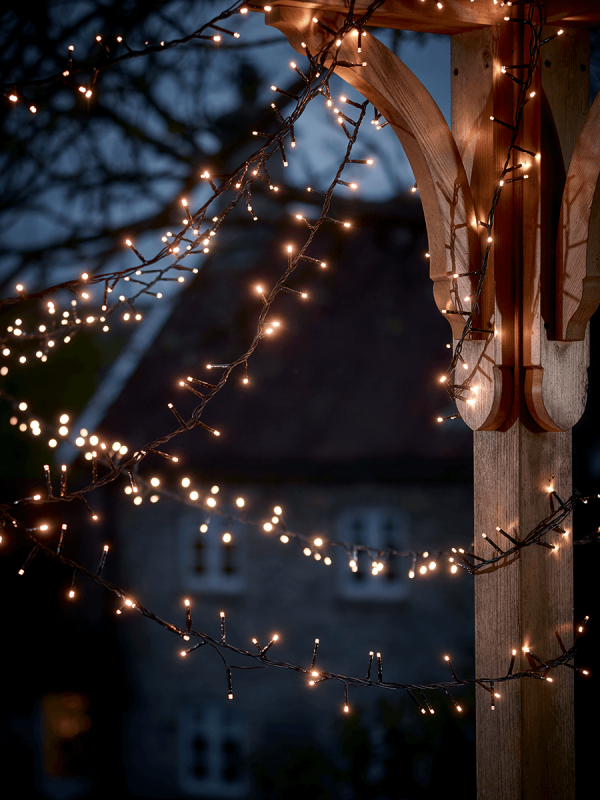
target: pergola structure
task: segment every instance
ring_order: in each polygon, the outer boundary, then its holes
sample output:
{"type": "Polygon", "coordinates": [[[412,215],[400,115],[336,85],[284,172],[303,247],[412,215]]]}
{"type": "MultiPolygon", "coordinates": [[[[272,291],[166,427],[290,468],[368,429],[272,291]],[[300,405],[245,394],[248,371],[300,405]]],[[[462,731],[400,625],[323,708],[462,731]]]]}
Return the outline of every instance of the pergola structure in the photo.
{"type": "MultiPolygon", "coordinates": [[[[474,432],[475,511],[475,553],[488,560],[493,553],[481,533],[496,531],[496,525],[518,540],[549,514],[554,495],[572,495],[571,429],[583,412],[586,400],[589,319],[600,302],[600,97],[589,107],[589,35],[586,28],[600,26],[599,0],[542,0],[548,36],[564,31],[543,46],[531,87],[537,97],[524,107],[518,145],[541,159],[528,165],[528,178],[503,187],[495,215],[489,267],[479,305],[478,329],[465,340],[462,353],[468,367],[471,402],[458,398],[459,414],[474,432]]],[[[362,67],[335,67],[338,74],[371,101],[393,128],[408,157],[417,180],[427,224],[435,303],[451,324],[455,344],[460,339],[477,277],[471,273],[479,271],[489,231],[478,223],[487,217],[510,142],[511,128],[490,121],[490,117],[511,122],[523,67],[511,70],[511,81],[501,67],[527,64],[529,27],[514,21],[523,14],[524,2],[502,3],[491,0],[388,0],[371,15],[368,25],[451,35],[452,131],[428,92],[404,63],[368,33],[363,37],[354,29],[339,46],[338,57],[349,63],[366,62],[362,67]]],[[[540,679],[504,682],[495,712],[490,710],[490,695],[481,690],[477,698],[477,797],[492,800],[574,799],[574,744],[573,671],[556,669],[552,685],[540,679]]],[[[573,640],[572,537],[563,535],[556,551],[530,546],[478,574],[475,583],[477,677],[504,675],[513,647],[528,669],[525,645],[543,660],[557,655],[558,637],[569,647],[573,640]]],[[[345,0],[271,0],[265,21],[283,32],[297,52],[316,52],[342,24],[352,4],[345,0]]],[[[356,20],[370,7],[370,0],[355,0],[352,11],[356,20]]]]}

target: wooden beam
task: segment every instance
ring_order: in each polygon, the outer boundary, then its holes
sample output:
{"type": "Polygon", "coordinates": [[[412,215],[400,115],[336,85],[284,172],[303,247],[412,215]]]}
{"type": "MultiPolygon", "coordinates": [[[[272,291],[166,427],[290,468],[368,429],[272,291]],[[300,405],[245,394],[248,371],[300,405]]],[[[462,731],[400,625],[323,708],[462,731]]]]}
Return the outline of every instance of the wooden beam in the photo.
{"type": "MultiPolygon", "coordinates": [[[[514,389],[510,411],[499,430],[474,433],[475,517],[475,553],[484,559],[496,554],[481,535],[487,532],[501,547],[504,541],[496,526],[520,540],[552,511],[549,486],[566,499],[572,492],[570,431],[560,432],[555,417],[568,429],[583,408],[585,388],[573,384],[573,374],[585,377],[586,343],[550,342],[545,322],[550,322],[553,276],[552,243],[556,240],[557,219],[551,214],[564,184],[563,158],[567,165],[588,90],[578,60],[587,58],[581,32],[571,32],[567,41],[553,40],[531,85],[537,97],[526,106],[519,144],[534,152],[542,151],[542,166],[531,163],[529,180],[514,184],[503,194],[496,213],[492,272],[495,300],[491,313],[500,333],[492,355],[502,367],[513,371],[514,389]],[[548,432],[531,413],[526,377],[535,367],[544,380],[547,396],[554,401],[547,419],[557,432],[548,432]],[[565,45],[573,63],[560,72],[560,77],[543,80],[543,70],[549,72],[565,45]],[[555,369],[557,352],[573,346],[574,362],[555,369]]],[[[496,687],[501,696],[492,712],[489,693],[481,690],[477,698],[477,783],[479,800],[536,800],[547,797],[574,798],[573,672],[556,670],[551,684],[541,680],[520,681],[496,687]]],[[[507,667],[513,649],[517,650],[517,667],[530,668],[523,646],[529,646],[536,656],[546,660],[561,653],[556,632],[568,648],[573,642],[572,597],[572,536],[561,538],[557,552],[541,547],[526,548],[508,564],[486,570],[475,578],[476,642],[476,675],[501,675],[507,667]]],[[[523,63],[520,30],[497,26],[452,37],[452,98],[453,130],[469,174],[476,208],[489,196],[503,162],[502,131],[493,131],[487,124],[491,108],[504,110],[503,119],[512,119],[513,88],[499,70],[503,63],[523,63]]]]}
{"type": "MultiPolygon", "coordinates": [[[[568,233],[586,239],[587,255],[600,253],[600,236],[587,244],[588,230],[600,214],[596,185],[598,175],[597,122],[594,110],[577,142],[588,99],[589,58],[585,33],[573,29],[547,43],[530,87],[535,93],[524,109],[518,145],[543,156],[541,162],[525,166],[525,150],[517,155],[530,179],[504,184],[495,216],[492,260],[480,306],[481,327],[494,326],[499,335],[464,344],[474,358],[481,401],[461,413],[474,430],[475,510],[475,553],[485,559],[495,555],[482,533],[504,541],[496,526],[520,541],[554,510],[555,492],[566,500],[572,493],[570,428],[584,410],[587,339],[560,341],[566,330],[556,310],[557,271],[564,262],[565,204],[576,204],[569,187],[563,198],[566,172],[577,177],[582,218],[568,233]],[[563,238],[557,261],[554,256],[559,229],[563,238]]],[[[480,268],[475,221],[485,219],[507,153],[509,136],[507,128],[490,123],[490,115],[512,121],[518,85],[502,73],[502,65],[526,63],[528,28],[499,21],[495,8],[447,0],[446,32],[452,32],[452,137],[429,95],[405,67],[371,36],[363,44],[366,67],[336,69],[383,112],[404,146],[419,183],[427,222],[436,299],[441,310],[454,308],[460,300],[449,278],[457,262],[465,272],[480,268]]],[[[574,800],[573,671],[557,668],[550,683],[541,678],[508,682],[494,688],[501,694],[492,711],[489,693],[482,688],[477,698],[477,775],[479,800],[574,800]]],[[[476,637],[476,675],[484,678],[503,674],[515,649],[522,669],[540,666],[523,649],[528,646],[543,662],[573,644],[572,524],[568,536],[551,535],[557,549],[533,545],[477,574],[475,581],[476,637]]],[[[323,43],[324,29],[312,20],[314,7],[328,10],[320,19],[335,26],[337,14],[348,10],[346,0],[311,4],[283,0],[267,17],[300,52],[302,39],[315,50],[323,43]]],[[[440,18],[417,2],[390,0],[371,22],[433,32],[440,18]]],[[[600,22],[599,3],[546,1],[547,19],[585,24],[600,22]]],[[[356,61],[351,35],[341,45],[344,60],[356,61]]],[[[571,286],[583,283],[581,263],[571,286]]],[[[355,11],[367,8],[368,0],[356,0],[355,11]]]]}
{"type": "MultiPolygon", "coordinates": [[[[372,26],[451,35],[492,25],[502,24],[504,17],[512,13],[509,6],[470,0],[443,0],[441,9],[434,0],[386,0],[385,4],[374,12],[369,21],[372,26]]],[[[566,26],[570,25],[590,28],[600,26],[600,6],[597,0],[547,0],[544,4],[546,11],[546,21],[550,24],[566,26]]],[[[314,12],[335,12],[346,15],[349,8],[349,0],[322,0],[315,2],[308,0],[258,0],[261,6],[300,8],[314,12]]],[[[372,0],[355,0],[353,17],[358,18],[367,11],[372,0]]]]}
{"type": "MultiPolygon", "coordinates": [[[[552,685],[543,680],[520,680],[495,686],[501,696],[492,712],[489,693],[478,689],[476,704],[477,758],[477,800],[540,800],[547,797],[571,800],[575,797],[574,750],[573,672],[567,668],[554,670],[552,685]]],[[[488,676],[505,675],[514,648],[517,652],[516,670],[531,668],[522,647],[527,646],[542,660],[561,654],[555,631],[568,648],[573,642],[572,535],[560,537],[556,553],[540,546],[527,548],[509,564],[475,577],[475,605],[476,675],[488,676]]],[[[570,496],[572,487],[571,464],[571,433],[543,433],[530,421],[516,419],[507,432],[475,432],[474,437],[475,514],[475,553],[487,559],[496,554],[480,535],[486,531],[502,547],[503,537],[495,530],[498,525],[515,538],[522,538],[551,512],[548,488],[551,484],[562,498],[570,496]]]]}
{"type": "Polygon", "coordinates": [[[584,338],[588,322],[600,303],[600,120],[600,93],[596,98],[587,116],[576,144],[567,177],[561,207],[557,251],[557,337],[564,340],[578,340],[584,338]]]}

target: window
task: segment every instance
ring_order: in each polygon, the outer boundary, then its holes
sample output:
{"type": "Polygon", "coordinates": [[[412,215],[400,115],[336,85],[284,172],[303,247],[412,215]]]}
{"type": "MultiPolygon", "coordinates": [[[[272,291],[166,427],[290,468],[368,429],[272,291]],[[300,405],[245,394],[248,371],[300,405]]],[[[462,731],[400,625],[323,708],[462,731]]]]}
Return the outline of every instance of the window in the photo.
{"type": "Polygon", "coordinates": [[[184,588],[191,591],[211,591],[229,594],[239,593],[245,588],[246,580],[245,568],[246,564],[246,541],[244,525],[216,515],[209,517],[201,512],[200,514],[186,514],[182,519],[180,525],[180,566],[182,571],[184,588]]]}
{"type": "Polygon", "coordinates": [[[380,557],[380,551],[391,549],[401,551],[409,549],[408,525],[407,515],[400,509],[391,507],[367,506],[348,509],[339,515],[336,526],[337,539],[354,544],[368,547],[368,551],[351,550],[348,554],[338,561],[338,574],[340,594],[347,599],[366,600],[400,600],[408,596],[409,582],[406,572],[400,569],[401,561],[398,557],[380,557]],[[383,561],[384,569],[375,577],[372,573],[372,561],[383,561]],[[353,572],[349,566],[350,559],[357,564],[353,572]]]}
{"type": "Polygon", "coordinates": [[[180,715],[179,734],[179,767],[180,783],[183,790],[191,794],[223,798],[240,798],[248,793],[249,785],[244,752],[245,726],[240,716],[234,709],[216,704],[206,703],[199,709],[187,709],[180,715]]]}

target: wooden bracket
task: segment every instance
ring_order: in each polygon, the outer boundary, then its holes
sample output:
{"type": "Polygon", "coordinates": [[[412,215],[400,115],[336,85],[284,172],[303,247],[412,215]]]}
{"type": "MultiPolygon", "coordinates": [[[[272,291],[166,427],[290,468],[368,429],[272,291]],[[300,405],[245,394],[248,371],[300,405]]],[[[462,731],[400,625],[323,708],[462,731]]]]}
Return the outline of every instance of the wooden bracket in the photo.
{"type": "MultiPolygon", "coordinates": [[[[561,171],[569,164],[574,144],[564,132],[583,109],[572,109],[572,97],[583,95],[564,81],[557,81],[547,65],[566,56],[572,61],[581,58],[587,33],[570,28],[560,40],[562,50],[550,43],[531,87],[541,98],[525,108],[521,146],[536,153],[551,148],[561,163],[546,169],[524,155],[522,173],[529,172],[529,181],[505,186],[496,214],[493,251],[474,328],[491,333],[474,332],[464,343],[459,371],[453,382],[467,382],[470,388],[456,403],[462,419],[474,430],[497,430],[527,409],[537,424],[546,431],[568,430],[580,417],[585,404],[588,358],[587,321],[600,302],[600,234],[587,236],[600,214],[600,202],[593,202],[600,168],[600,110],[594,106],[584,125],[565,186],[560,224],[554,198],[562,194],[561,171]]],[[[487,230],[477,222],[485,221],[510,140],[510,130],[490,122],[490,116],[512,121],[518,87],[501,72],[502,65],[514,63],[521,33],[519,27],[505,22],[453,36],[452,133],[431,95],[406,65],[372,35],[361,36],[361,55],[357,54],[358,30],[348,33],[339,49],[340,60],[367,63],[361,67],[336,67],[336,72],[382,112],[403,146],[416,178],[425,214],[435,303],[450,324],[454,341],[460,339],[478,277],[473,272],[479,269],[487,230]]],[[[312,8],[303,7],[280,5],[267,12],[266,23],[281,30],[299,53],[318,51],[331,36],[313,20],[312,8]]],[[[332,30],[340,28],[346,15],[336,10],[320,10],[320,21],[332,30]]],[[[577,73],[580,84],[589,76],[577,73]]]]}

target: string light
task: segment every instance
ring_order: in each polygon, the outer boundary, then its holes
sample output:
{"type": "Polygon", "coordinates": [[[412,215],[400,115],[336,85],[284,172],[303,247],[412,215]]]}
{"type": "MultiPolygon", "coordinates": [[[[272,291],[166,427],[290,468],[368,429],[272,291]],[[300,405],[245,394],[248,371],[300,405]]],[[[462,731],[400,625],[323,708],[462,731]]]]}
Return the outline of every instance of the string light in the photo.
{"type": "MultiPolygon", "coordinates": [[[[96,581],[102,585],[110,591],[117,592],[119,597],[123,594],[118,590],[101,580],[101,573],[108,551],[108,545],[105,545],[103,549],[100,563],[96,575],[94,576],[78,567],[74,570],[73,576],[73,580],[69,594],[69,597],[73,598],[75,594],[75,588],[77,577],[80,571],[90,577],[99,579],[96,581]]],[[[520,542],[511,541],[515,542],[513,549],[506,552],[502,550],[484,534],[483,535],[490,543],[501,555],[500,557],[504,557],[516,549],[533,544],[538,544],[544,546],[548,545],[541,540],[541,534],[536,527],[533,538],[531,534],[524,540],[520,542]]],[[[230,645],[225,642],[225,614],[222,610],[220,613],[221,625],[221,641],[219,642],[212,640],[205,634],[194,633],[199,636],[204,640],[200,643],[202,644],[209,643],[217,647],[225,647],[246,656],[245,651],[238,651],[230,645]]],[[[33,549],[30,553],[23,567],[19,570],[19,574],[23,575],[28,564],[41,548],[46,555],[63,560],[59,553],[60,545],[56,553],[52,553],[47,547],[36,542],[33,549]]],[[[434,686],[430,687],[413,686],[397,684],[384,684],[386,687],[397,688],[404,688],[408,690],[410,695],[410,689],[416,689],[421,692],[425,704],[432,715],[434,712],[426,697],[422,692],[422,688],[446,688],[438,684],[434,686]]],[[[534,656],[528,648],[524,648],[524,651],[531,655],[531,657],[539,662],[545,669],[549,669],[559,665],[572,666],[567,663],[569,659],[562,661],[556,659],[549,662],[542,662],[534,656]]],[[[352,685],[364,685],[364,682],[354,683],[354,681],[359,681],[359,679],[344,679],[345,695],[345,700],[344,711],[349,712],[348,697],[348,691],[349,681],[353,681],[352,685]]],[[[171,402],[168,406],[181,426],[186,430],[190,427],[190,423],[186,423],[176,410],[171,402]]],[[[53,498],[52,491],[52,485],[50,475],[49,466],[46,465],[44,469],[48,471],[46,476],[47,486],[48,498],[53,498]]],[[[267,645],[266,647],[259,651],[259,656],[263,659],[268,660],[266,657],[266,653],[269,649],[277,640],[276,634],[267,645]]],[[[219,28],[213,21],[205,26],[200,30],[203,30],[209,27],[215,28],[225,33],[237,38],[239,34],[219,28]]],[[[381,663],[381,654],[377,652],[378,679],[378,683],[383,684],[383,678],[381,663]]],[[[134,482],[131,470],[131,464],[123,467],[128,470],[128,471],[131,482],[130,493],[137,493],[137,488],[134,482]]],[[[327,221],[342,225],[347,228],[352,225],[348,222],[342,222],[322,215],[320,222],[327,221]]],[[[505,126],[516,132],[518,131],[518,125],[512,125],[503,121],[491,117],[493,121],[505,126]]],[[[270,87],[275,91],[276,91],[288,96],[296,101],[300,102],[301,98],[291,94],[274,86],[270,87]]],[[[67,436],[69,432],[65,422],[68,422],[68,415],[63,424],[63,419],[61,416],[60,420],[63,425],[59,430],[60,435],[67,436]]],[[[503,185],[518,180],[525,180],[528,176],[525,174],[516,178],[502,179],[500,183],[503,185]]],[[[233,697],[231,678],[231,669],[227,666],[228,680],[228,685],[229,691],[228,696],[231,700],[233,697]]],[[[187,630],[191,631],[191,618],[188,599],[186,600],[187,630]]],[[[338,676],[331,673],[322,673],[322,680],[335,679],[341,680],[343,676],[338,676]]],[[[218,190],[215,183],[213,183],[208,172],[206,172],[201,176],[207,179],[215,192],[220,192],[220,186],[218,190]]],[[[349,183],[338,178],[335,182],[337,185],[341,184],[353,189],[357,188],[357,184],[349,183]]],[[[140,254],[135,249],[131,240],[127,240],[127,246],[132,249],[133,252],[137,254],[144,264],[152,262],[146,262],[140,254]]],[[[502,679],[500,678],[493,681],[489,681],[490,685],[489,691],[491,691],[493,698],[500,698],[500,694],[493,691],[494,686],[494,682],[502,679]]],[[[373,561],[373,571],[380,572],[383,568],[383,562],[379,561],[373,561]]],[[[87,89],[83,86],[79,87],[79,91],[89,99],[92,95],[91,89],[87,89]]],[[[456,685],[457,681],[454,671],[447,655],[445,660],[448,662],[454,681],[454,683],[447,685],[456,685]]],[[[222,39],[220,35],[214,35],[211,37],[199,35],[197,38],[212,38],[213,41],[218,42],[222,39]]],[[[346,122],[351,123],[358,128],[359,123],[353,123],[351,119],[345,116],[340,114],[342,122],[346,122]]],[[[510,677],[520,677],[523,675],[534,675],[533,671],[523,673],[519,675],[512,675],[512,661],[511,663],[510,677]]],[[[189,210],[186,199],[181,202],[192,220],[194,217],[189,210]]],[[[179,254],[179,246],[176,244],[169,249],[170,253],[179,254]]],[[[125,599],[125,605],[136,609],[136,603],[133,603],[130,599],[125,599]]],[[[96,317],[91,315],[86,318],[86,322],[89,324],[96,322],[96,317]]],[[[361,110],[361,121],[367,104],[360,106],[356,104],[352,104],[361,110]]],[[[367,679],[370,683],[370,676],[371,664],[373,657],[373,652],[370,653],[369,670],[367,679]]],[[[315,647],[312,666],[313,666],[316,659],[317,648],[319,640],[315,640],[315,647]]],[[[16,289],[19,294],[24,293],[24,288],[22,284],[17,284],[16,289]]],[[[319,547],[323,544],[322,539],[318,538],[314,540],[314,546],[319,547]]],[[[19,99],[15,93],[8,96],[10,101],[15,102],[19,99]]],[[[95,446],[98,442],[98,438],[93,436],[90,440],[90,445],[95,446]],[[96,441],[92,441],[95,437],[96,441]]],[[[193,491],[190,495],[190,499],[194,500],[198,499],[198,492],[193,491]]],[[[238,6],[235,9],[241,13],[247,13],[247,8],[238,6]]],[[[223,535],[223,541],[231,541],[231,536],[228,532],[223,535]],[[227,535],[230,539],[226,539],[227,535]]],[[[61,497],[67,497],[66,482],[66,475],[65,477],[65,489],[63,493],[61,484],[61,497]]],[[[475,567],[479,567],[483,564],[492,563],[499,559],[495,559],[485,562],[481,561],[475,567]]],[[[44,531],[48,530],[48,525],[41,525],[35,530],[44,531]]],[[[302,671],[301,669],[290,665],[282,665],[278,663],[277,666],[285,666],[298,671],[302,671]]],[[[272,523],[265,523],[264,528],[267,531],[272,530],[272,523]]],[[[145,609],[141,606],[137,606],[144,616],[150,616],[149,612],[144,613],[145,609]]],[[[436,561],[431,561],[429,565],[429,569],[434,570],[436,566],[436,561]]],[[[478,683],[482,686],[485,684],[480,680],[472,679],[470,683],[478,683]]],[[[340,36],[340,38],[336,40],[336,46],[341,46],[343,36],[340,36]]],[[[94,451],[91,456],[91,458],[94,462],[94,470],[96,469],[95,464],[96,455],[94,451]]],[[[154,479],[152,479],[151,484],[158,486],[159,484],[158,479],[154,479]],[[153,483],[154,480],[158,483],[153,483]]],[[[421,566],[420,571],[423,575],[427,570],[426,566],[421,566]]],[[[540,45],[545,43],[555,37],[553,36],[541,41],[540,45]]],[[[142,497],[140,496],[135,498],[134,502],[142,503],[142,497]]],[[[166,627],[167,625],[152,615],[153,619],[166,627]]],[[[47,341],[48,347],[52,347],[55,341],[49,340],[47,341]]],[[[130,276],[123,273],[119,273],[119,277],[125,277],[127,280],[130,276]]],[[[54,306],[50,304],[49,307],[49,312],[54,314],[54,306]]],[[[443,7],[443,3],[435,3],[440,11],[443,7]]],[[[285,289],[282,284],[279,288],[280,291],[289,291],[286,286],[285,289]]],[[[469,317],[465,326],[465,330],[471,322],[471,317],[469,317]]],[[[535,96],[535,92],[529,92],[528,98],[531,98],[535,96]]],[[[139,321],[141,318],[141,314],[135,314],[135,319],[139,321]]],[[[36,109],[34,106],[30,106],[30,112],[35,113],[36,109]]],[[[271,11],[271,6],[265,6],[264,11],[271,11]]],[[[31,427],[34,431],[39,429],[39,425],[34,427],[33,423],[31,427]]],[[[505,168],[505,173],[513,169],[517,169],[518,167],[512,168],[505,168]]],[[[217,502],[212,498],[208,498],[207,503],[211,505],[210,501],[217,502]]],[[[100,43],[102,40],[100,36],[96,36],[96,40],[100,43]]],[[[219,435],[219,432],[209,428],[215,435],[219,435]]],[[[144,449],[147,451],[152,451],[152,447],[148,446],[144,449]]],[[[278,322],[271,323],[273,328],[278,326],[278,322]]],[[[488,243],[492,243],[492,237],[488,235],[488,243]]],[[[351,159],[346,158],[344,164],[350,163],[351,159]]],[[[482,268],[481,273],[484,278],[485,275],[485,269],[482,268]]],[[[561,514],[565,509],[565,504],[560,504],[562,505],[561,514]]],[[[170,626],[170,629],[177,631],[176,626],[170,626]]],[[[459,681],[461,685],[470,682],[468,681],[459,681]]],[[[287,533],[285,536],[285,541],[290,541],[287,533]]],[[[574,652],[568,651],[571,659],[573,656],[574,652]]],[[[273,300],[269,300],[267,304],[265,300],[265,305],[270,305],[273,300]]],[[[496,529],[509,538],[500,528],[496,529]]],[[[126,315],[127,320],[131,317],[128,311],[126,315]]],[[[468,570],[474,574],[475,574],[475,568],[468,570]]],[[[534,154],[534,158],[539,159],[539,154],[534,154]]],[[[13,335],[20,336],[20,331],[18,334],[15,330],[13,335]]],[[[309,85],[312,79],[307,78],[306,80],[309,85]]],[[[243,364],[247,364],[248,353],[243,364]]],[[[93,483],[97,483],[97,476],[96,474],[93,483]]],[[[72,52],[74,48],[70,46],[68,51],[72,52]]],[[[82,280],[87,280],[88,276],[86,274],[84,279],[82,275],[82,280]]],[[[122,42],[122,37],[118,37],[117,41],[122,42]]],[[[227,370],[231,369],[231,365],[226,365],[227,370]]],[[[562,35],[562,30],[560,30],[556,35],[562,35]]],[[[183,651],[181,655],[186,655],[188,651],[183,651]]],[[[546,676],[546,680],[551,682],[551,678],[546,676]]],[[[490,224],[490,228],[493,221],[493,212],[490,224]]],[[[547,533],[550,529],[546,528],[543,533],[547,533]]],[[[296,64],[292,63],[293,68],[297,69],[296,64]]],[[[280,538],[282,542],[284,541],[284,534],[280,538]]],[[[161,42],[161,47],[165,46],[165,42],[161,42]]],[[[520,149],[515,146],[512,146],[511,149],[520,149]]],[[[199,424],[199,420],[194,420],[195,424],[199,424]]],[[[347,133],[348,139],[352,138],[350,134],[347,133]]],[[[69,70],[65,72],[62,75],[69,74],[69,70]]],[[[3,514],[5,513],[3,506],[1,509],[3,514]]],[[[288,252],[291,254],[291,248],[288,248],[288,252]]],[[[184,280],[181,275],[178,280],[184,280]]],[[[202,427],[208,428],[202,422],[202,427]]],[[[418,701],[411,695],[415,701],[419,705],[418,701]]],[[[112,471],[118,473],[120,470],[114,470],[112,471]]],[[[570,507],[567,512],[568,514],[572,508],[570,507]]],[[[234,365],[236,366],[242,362],[238,362],[234,365]]],[[[121,448],[116,447],[115,450],[120,450],[121,448]]],[[[566,505],[567,505],[571,502],[570,498],[566,505]]],[[[182,637],[187,640],[189,636],[182,637]]],[[[515,651],[513,651],[513,661],[514,659],[515,651]]],[[[214,234],[214,231],[210,231],[210,234],[214,234]]],[[[325,266],[324,262],[322,262],[321,266],[325,266]]],[[[24,359],[24,356],[20,356],[20,359],[24,359]]],[[[39,494],[33,497],[39,498],[39,494]]],[[[356,561],[354,560],[354,565],[356,568],[356,561]]],[[[454,570],[456,565],[453,565],[452,569],[454,570]]],[[[386,123],[383,125],[377,127],[382,128],[386,123]]],[[[462,344],[462,340],[460,340],[459,345],[462,344]]],[[[473,554],[466,554],[467,556],[471,556],[473,554]]],[[[164,276],[164,272],[161,277],[161,280],[164,276]]],[[[373,8],[378,4],[373,4],[373,8]]],[[[172,43],[167,43],[170,47],[172,43]]],[[[474,330],[471,326],[470,331],[474,330]]],[[[457,415],[452,415],[452,417],[459,416],[457,415]]],[[[81,437],[75,441],[78,442],[81,437]]],[[[578,500],[583,498],[574,498],[578,500]]],[[[61,543],[62,541],[62,532],[61,534],[61,543]]],[[[561,658],[564,658],[564,652],[561,658]]],[[[302,296],[307,297],[304,293],[302,296]]],[[[326,558],[325,563],[329,560],[326,558]]],[[[360,35],[364,35],[361,31],[360,35]]],[[[525,81],[523,85],[527,85],[525,81]]],[[[271,186],[269,188],[277,188],[271,186]]],[[[37,295],[32,295],[30,296],[34,297],[37,295]]],[[[452,388],[456,388],[454,384],[452,388]]],[[[555,494],[553,490],[551,490],[553,494],[555,494]]],[[[282,513],[280,509],[278,513],[282,513]]],[[[93,518],[97,518],[95,514],[93,518]]],[[[334,545],[337,543],[329,543],[334,545]]],[[[493,704],[491,708],[495,708],[493,704]]],[[[457,710],[461,710],[459,706],[457,710]]],[[[544,520],[544,525],[547,523],[544,520]]],[[[116,613],[121,613],[120,610],[116,613]]],[[[422,708],[422,712],[425,713],[425,712],[422,708]]],[[[288,276],[286,272],[286,279],[288,276]]],[[[477,300],[479,296],[478,294],[476,300],[477,300]]],[[[43,333],[46,331],[39,331],[43,333]]],[[[140,274],[138,271],[136,274],[140,274]]],[[[65,469],[63,466],[63,472],[65,469]]],[[[277,508],[275,510],[277,514],[277,508]]],[[[84,441],[81,446],[85,443],[84,441]]],[[[315,22],[317,21],[315,17],[315,22]]],[[[459,349],[457,345],[457,350],[459,349]]],[[[201,407],[203,408],[205,404],[201,407]]],[[[437,418],[441,420],[442,418],[437,418]]],[[[189,481],[187,485],[189,486],[189,481]]],[[[238,506],[240,506],[238,501],[238,506]]],[[[559,518],[563,519],[564,517],[559,518]]],[[[200,645],[195,646],[199,647],[200,645]]],[[[217,366],[221,365],[213,365],[217,366]]]]}
{"type": "MultiPolygon", "coordinates": [[[[543,661],[533,654],[528,646],[524,646],[523,651],[538,662],[536,667],[515,674],[512,669],[516,655],[514,650],[508,674],[491,680],[474,678],[458,679],[448,656],[444,657],[451,671],[453,680],[445,683],[423,684],[404,684],[388,682],[383,680],[381,652],[376,654],[377,664],[377,685],[371,681],[371,669],[374,653],[369,651],[369,664],[366,679],[352,678],[329,672],[317,671],[318,679],[310,682],[314,684],[327,680],[342,680],[346,686],[355,686],[380,685],[389,689],[404,689],[411,695],[413,690],[419,691],[427,708],[432,715],[434,710],[422,690],[441,690],[448,694],[448,688],[478,684],[491,693],[493,706],[501,694],[494,690],[494,683],[526,677],[548,677],[547,672],[559,666],[566,666],[574,668],[571,662],[575,654],[575,644],[570,650],[566,650],[557,658],[543,661]],[[544,674],[540,675],[540,669],[544,674]]],[[[192,636],[200,637],[201,642],[189,651],[181,651],[186,655],[204,644],[209,644],[249,658],[258,658],[267,665],[271,664],[303,673],[314,673],[318,647],[320,640],[316,640],[310,667],[306,668],[278,661],[270,662],[267,655],[268,650],[278,641],[278,635],[273,635],[269,643],[254,656],[245,650],[234,646],[226,642],[225,622],[225,611],[220,612],[221,633],[220,641],[212,638],[207,634],[191,630],[191,613],[189,609],[189,600],[185,601],[186,609],[186,631],[182,631],[175,625],[165,622],[149,611],[141,604],[130,599],[124,591],[105,581],[99,575],[100,569],[95,575],[77,563],[74,575],[81,574],[93,579],[107,590],[121,597],[125,597],[124,606],[137,609],[145,616],[153,620],[163,627],[187,640],[192,636]]],[[[38,540],[34,539],[34,531],[29,531],[28,536],[34,540],[34,545],[18,574],[23,575],[28,565],[36,554],[41,551],[52,560],[65,561],[63,556],[38,540]]],[[[231,683],[231,668],[225,662],[229,678],[229,695],[232,696],[231,683]]],[[[579,636],[588,620],[587,616],[578,632],[579,636]]],[[[424,714],[425,709],[413,698],[424,714]]],[[[581,670],[582,674],[589,675],[589,670],[581,670]]],[[[460,711],[461,707],[453,701],[455,707],[460,711]]],[[[121,613],[123,607],[116,612],[121,613]]],[[[109,549],[105,546],[104,553],[109,549]]]]}
{"type": "MultiPolygon", "coordinates": [[[[470,296],[471,309],[464,313],[465,317],[463,330],[455,345],[453,355],[446,373],[452,375],[459,366],[465,341],[469,339],[472,332],[479,332],[475,325],[475,319],[480,310],[479,302],[487,273],[490,250],[493,240],[492,233],[495,217],[495,212],[503,189],[506,185],[529,179],[528,173],[507,178],[506,175],[524,166],[520,164],[516,166],[509,165],[514,151],[530,155],[538,162],[541,155],[518,146],[517,139],[520,132],[524,107],[526,103],[536,96],[531,87],[534,74],[538,64],[541,47],[554,36],[542,40],[542,12],[540,4],[535,1],[525,4],[525,16],[523,20],[509,17],[504,18],[509,21],[527,24],[530,32],[530,44],[527,63],[516,65],[501,65],[501,73],[519,86],[514,120],[510,122],[491,114],[490,121],[511,131],[511,137],[505,162],[494,194],[486,222],[481,223],[488,231],[487,242],[480,270],[475,271],[479,274],[474,296],[470,296]],[[522,80],[513,75],[510,70],[518,68],[526,69],[526,77],[522,80]]],[[[447,392],[453,400],[463,399],[464,390],[468,388],[469,380],[457,382],[462,388],[457,388],[451,380],[446,385],[447,392]]],[[[460,417],[451,415],[446,417],[438,417],[439,422],[460,417]]],[[[466,402],[471,406],[476,404],[472,398],[466,402]]],[[[445,313],[463,313],[450,310],[445,313]]],[[[491,331],[495,336],[497,331],[491,331]]]]}

